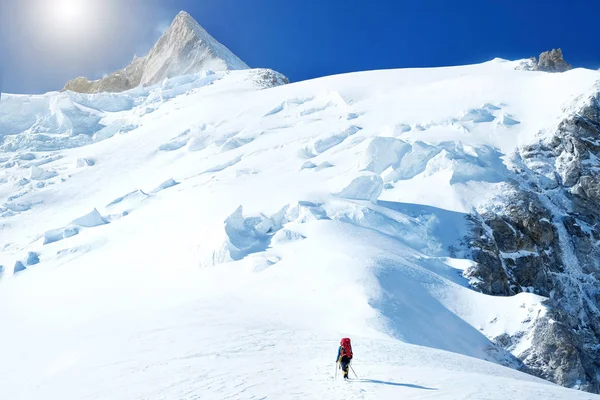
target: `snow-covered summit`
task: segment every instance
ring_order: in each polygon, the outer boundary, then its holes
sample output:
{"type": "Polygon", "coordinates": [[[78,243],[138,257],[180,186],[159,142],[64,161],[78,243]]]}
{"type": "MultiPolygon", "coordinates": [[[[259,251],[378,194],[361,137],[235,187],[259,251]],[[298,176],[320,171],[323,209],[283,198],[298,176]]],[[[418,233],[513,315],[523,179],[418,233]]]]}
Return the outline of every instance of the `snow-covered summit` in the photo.
{"type": "Polygon", "coordinates": [[[156,83],[165,78],[188,74],[206,70],[216,71],[245,69],[250,68],[228,49],[216,40],[204,29],[186,12],[182,11],[176,17],[171,25],[147,55],[141,82],[142,86],[156,83]]]}
{"type": "Polygon", "coordinates": [[[189,74],[205,71],[217,71],[247,69],[249,67],[227,48],[213,37],[187,12],[181,11],[175,18],[170,26],[145,57],[135,57],[130,65],[102,79],[90,82],[86,78],[80,77],[68,82],[64,89],[82,93],[119,92],[133,88],[140,85],[147,86],[157,83],[164,79],[189,74]]]}

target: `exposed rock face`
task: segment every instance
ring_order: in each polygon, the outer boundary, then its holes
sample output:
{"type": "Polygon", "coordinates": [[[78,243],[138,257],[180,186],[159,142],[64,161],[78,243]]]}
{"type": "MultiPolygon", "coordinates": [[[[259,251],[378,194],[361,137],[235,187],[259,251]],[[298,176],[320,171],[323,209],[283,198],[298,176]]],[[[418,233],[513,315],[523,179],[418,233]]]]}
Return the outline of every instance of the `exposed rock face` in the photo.
{"type": "Polygon", "coordinates": [[[534,194],[526,192],[516,192],[507,208],[503,214],[487,213],[473,219],[474,224],[473,237],[471,244],[474,249],[473,256],[479,265],[475,268],[467,271],[467,277],[471,278],[471,284],[480,291],[487,294],[508,296],[524,291],[531,291],[547,297],[552,289],[548,279],[548,271],[556,272],[560,265],[560,246],[555,250],[556,238],[556,230],[550,222],[552,217],[534,194]]]}
{"type": "Polygon", "coordinates": [[[127,90],[140,85],[146,58],[135,57],[129,66],[110,75],[102,79],[94,81],[89,81],[83,77],[76,78],[68,82],[63,89],[83,93],[116,92],[127,90]]]}
{"type": "MultiPolygon", "coordinates": [[[[472,216],[473,230],[469,239],[477,265],[466,272],[474,288],[485,293],[504,296],[529,291],[546,297],[547,314],[537,319],[531,332],[532,342],[528,349],[517,355],[533,373],[563,385],[600,393],[600,126],[600,92],[588,98],[581,100],[571,115],[560,123],[554,135],[535,144],[523,147],[511,160],[516,179],[511,184],[514,193],[510,204],[503,210],[472,216]]],[[[511,338],[498,338],[497,342],[513,351],[511,338]]]]}
{"type": "Polygon", "coordinates": [[[217,41],[205,30],[187,13],[182,11],[177,16],[171,25],[145,57],[135,57],[130,65],[100,80],[90,81],[83,77],[79,77],[67,83],[63,90],[68,90],[85,93],[112,92],[121,92],[141,85],[145,86],[155,84],[166,78],[209,70],[217,71],[243,69],[250,68],[223,45],[217,41]]]}
{"type": "Polygon", "coordinates": [[[572,69],[571,65],[566,63],[563,57],[562,51],[559,47],[559,49],[553,49],[550,51],[542,52],[539,57],[539,61],[534,65],[533,70],[551,72],[563,72],[572,69]]]}
{"type": "Polygon", "coordinates": [[[554,72],[564,72],[572,69],[572,65],[569,64],[564,60],[562,50],[560,49],[553,49],[549,51],[542,52],[539,57],[539,61],[534,57],[523,61],[514,69],[520,70],[554,72]]]}
{"type": "Polygon", "coordinates": [[[251,74],[251,78],[255,83],[259,87],[264,89],[279,86],[286,84],[289,84],[289,79],[281,73],[268,69],[254,69],[251,74]]]}
{"type": "Polygon", "coordinates": [[[536,57],[531,57],[531,58],[523,60],[520,63],[516,68],[515,66],[515,70],[523,70],[532,71],[537,65],[537,61],[536,57]]]}

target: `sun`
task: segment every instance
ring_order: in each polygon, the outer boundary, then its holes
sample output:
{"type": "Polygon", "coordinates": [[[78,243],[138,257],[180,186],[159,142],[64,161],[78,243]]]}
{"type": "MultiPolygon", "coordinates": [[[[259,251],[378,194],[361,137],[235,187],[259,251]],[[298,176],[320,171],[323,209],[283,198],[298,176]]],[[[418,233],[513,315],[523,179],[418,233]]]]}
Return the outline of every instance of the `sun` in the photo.
{"type": "Polygon", "coordinates": [[[54,23],[63,24],[79,24],[88,16],[91,3],[89,0],[55,0],[49,1],[50,13],[48,17],[52,19],[54,23]]]}
{"type": "Polygon", "coordinates": [[[31,11],[35,26],[39,29],[39,33],[45,42],[58,42],[66,46],[72,46],[78,44],[83,44],[91,38],[101,35],[105,32],[107,15],[115,10],[110,6],[116,2],[112,0],[35,0],[32,4],[31,11]]]}

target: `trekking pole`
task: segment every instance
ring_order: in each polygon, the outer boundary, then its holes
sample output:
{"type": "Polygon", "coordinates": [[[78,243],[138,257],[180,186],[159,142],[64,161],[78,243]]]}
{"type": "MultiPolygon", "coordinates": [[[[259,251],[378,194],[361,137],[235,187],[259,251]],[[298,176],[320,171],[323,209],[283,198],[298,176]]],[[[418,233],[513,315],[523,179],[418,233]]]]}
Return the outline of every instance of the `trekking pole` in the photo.
{"type": "Polygon", "coordinates": [[[360,379],[357,375],[353,368],[352,367],[350,363],[349,367],[350,365],[350,368],[358,380],[359,379],[360,379]]]}
{"type": "Polygon", "coordinates": [[[335,367],[335,374],[334,379],[338,378],[337,377],[337,372],[339,368],[338,366],[338,362],[336,362],[335,367]]]}

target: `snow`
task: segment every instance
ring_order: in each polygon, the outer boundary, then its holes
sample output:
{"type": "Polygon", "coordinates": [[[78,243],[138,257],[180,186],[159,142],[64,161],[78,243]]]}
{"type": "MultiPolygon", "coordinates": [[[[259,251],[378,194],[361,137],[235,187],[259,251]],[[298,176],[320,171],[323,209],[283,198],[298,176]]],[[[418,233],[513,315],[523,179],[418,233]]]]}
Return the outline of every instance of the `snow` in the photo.
{"type": "Polygon", "coordinates": [[[35,166],[31,166],[30,173],[30,179],[33,180],[46,180],[51,178],[57,175],[58,174],[54,171],[46,171],[39,167],[35,166]]]}
{"type": "MultiPolygon", "coordinates": [[[[223,45],[216,40],[205,30],[187,13],[182,11],[177,16],[169,28],[148,55],[143,58],[144,63],[141,81],[141,85],[154,84],[166,77],[174,77],[200,71],[217,71],[247,69],[248,66],[223,45]]],[[[141,58],[134,61],[140,64],[141,58]]]]}
{"type": "Polygon", "coordinates": [[[375,202],[381,194],[383,190],[383,181],[379,175],[368,173],[364,173],[352,180],[349,185],[342,190],[338,195],[342,198],[360,200],[369,200],[375,202]]]}
{"type": "Polygon", "coordinates": [[[71,225],[76,225],[82,227],[94,227],[106,224],[106,221],[102,217],[98,211],[95,209],[87,214],[81,217],[77,218],[71,222],[71,225]]]}
{"type": "Polygon", "coordinates": [[[562,388],[516,370],[515,357],[528,347],[528,329],[545,311],[542,298],[527,292],[511,297],[491,297],[472,291],[462,273],[472,262],[456,251],[467,230],[466,213],[491,203],[506,190],[504,182],[512,176],[503,159],[517,147],[549,132],[565,113],[565,106],[594,86],[599,72],[579,69],[560,74],[514,70],[519,62],[496,61],[463,67],[374,71],[334,76],[267,89],[255,83],[252,70],[193,74],[119,94],[79,95],[67,92],[32,96],[8,95],[0,104],[0,265],[6,267],[0,281],[0,341],[5,344],[0,361],[0,387],[5,398],[96,399],[234,398],[445,399],[590,399],[598,396],[562,388]],[[334,378],[334,356],[340,337],[352,337],[355,356],[353,366],[360,378],[347,383],[334,378]],[[504,349],[491,342],[496,337],[522,333],[522,339],[504,349]],[[24,267],[32,252],[39,262],[24,267]]]}

